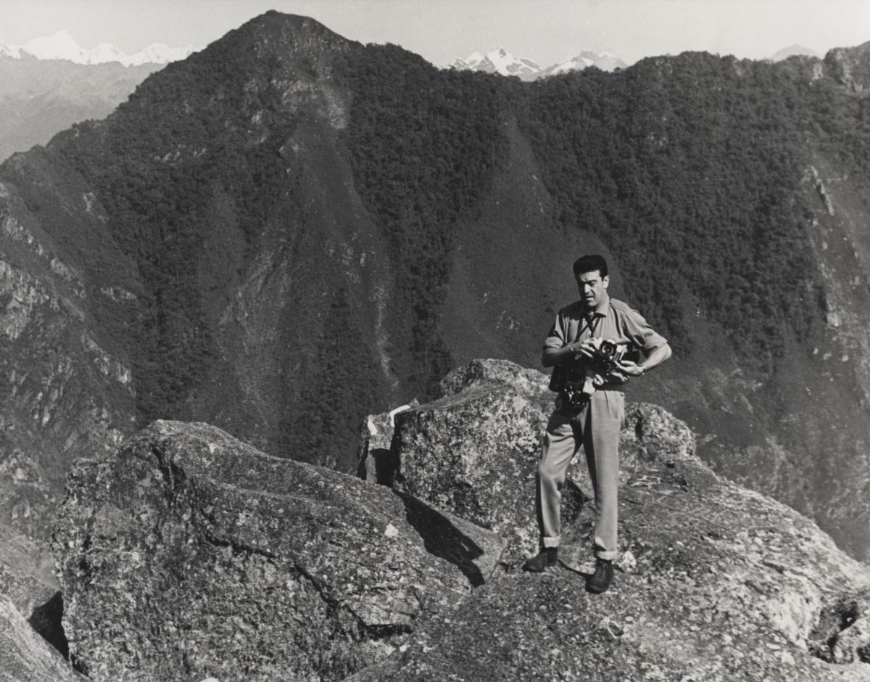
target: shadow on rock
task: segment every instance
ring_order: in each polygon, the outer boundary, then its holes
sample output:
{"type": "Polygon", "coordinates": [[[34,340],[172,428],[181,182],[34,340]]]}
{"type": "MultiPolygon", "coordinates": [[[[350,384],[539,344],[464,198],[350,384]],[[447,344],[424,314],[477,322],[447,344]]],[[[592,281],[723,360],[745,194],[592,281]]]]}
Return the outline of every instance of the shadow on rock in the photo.
{"type": "Polygon", "coordinates": [[[63,607],[63,596],[59,590],[48,601],[34,609],[27,621],[35,631],[40,635],[66,659],[69,660],[69,645],[62,625],[63,607]]]}
{"type": "Polygon", "coordinates": [[[484,550],[462,532],[441,513],[417,499],[405,493],[397,493],[405,504],[407,522],[421,535],[425,548],[430,554],[445,560],[456,566],[468,579],[472,586],[477,587],[485,582],[483,575],[474,560],[484,555],[484,550]]]}

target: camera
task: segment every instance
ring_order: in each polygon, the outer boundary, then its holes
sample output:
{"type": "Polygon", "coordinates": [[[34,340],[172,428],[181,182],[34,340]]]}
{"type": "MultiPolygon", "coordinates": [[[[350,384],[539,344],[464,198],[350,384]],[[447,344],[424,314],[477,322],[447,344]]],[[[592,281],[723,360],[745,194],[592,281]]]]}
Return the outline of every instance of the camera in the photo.
{"type": "Polygon", "coordinates": [[[591,339],[593,357],[569,364],[557,365],[554,369],[549,386],[550,390],[558,392],[564,405],[578,410],[586,405],[598,387],[604,384],[609,373],[617,369],[618,363],[623,359],[633,358],[635,353],[629,352],[630,342],[598,338],[591,339]]]}
{"type": "Polygon", "coordinates": [[[591,367],[595,370],[604,373],[611,371],[616,368],[618,362],[625,356],[627,349],[627,345],[610,340],[601,338],[593,338],[592,342],[594,346],[593,351],[593,356],[590,361],[591,367]]]}

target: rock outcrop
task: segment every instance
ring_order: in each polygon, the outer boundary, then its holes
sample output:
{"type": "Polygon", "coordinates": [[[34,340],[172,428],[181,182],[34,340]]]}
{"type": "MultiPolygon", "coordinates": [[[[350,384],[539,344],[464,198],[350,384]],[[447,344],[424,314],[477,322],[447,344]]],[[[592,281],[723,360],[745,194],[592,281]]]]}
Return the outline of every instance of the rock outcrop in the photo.
{"type": "Polygon", "coordinates": [[[0,682],[68,682],[85,679],[74,671],[67,661],[37,634],[8,597],[0,594],[0,682]]]}
{"type": "MultiPolygon", "coordinates": [[[[361,451],[378,459],[376,479],[497,532],[511,541],[505,559],[512,562],[537,550],[538,534],[535,512],[535,481],[541,439],[553,406],[554,394],[547,390],[548,376],[504,360],[476,360],[450,373],[441,383],[442,398],[395,415],[395,436],[388,431],[390,421],[381,414],[367,420],[377,426],[379,434],[368,439],[374,446],[361,451]],[[386,453],[383,445],[392,444],[386,453]]],[[[691,430],[660,407],[645,403],[628,405],[622,437],[621,460],[621,482],[627,481],[644,462],[681,460],[694,455],[695,443],[691,430]]],[[[563,518],[570,522],[577,518],[583,505],[594,496],[585,463],[574,461],[563,494],[563,518]]],[[[370,470],[373,466],[364,462],[360,470],[370,470]]]]}
{"type": "Polygon", "coordinates": [[[870,53],[870,43],[865,43],[859,46],[851,48],[836,48],[827,53],[825,63],[831,71],[834,79],[838,82],[848,87],[854,92],[861,92],[870,86],[870,71],[867,64],[867,58],[870,53]]]}
{"type": "Polygon", "coordinates": [[[386,656],[414,631],[418,620],[455,606],[488,576],[504,547],[504,541],[467,522],[454,522],[423,502],[324,468],[267,456],[208,425],[158,421],[129,440],[113,458],[80,462],[73,472],[54,538],[65,602],[64,622],[72,658],[94,680],[199,680],[210,675],[221,680],[337,680],[386,656]]]}
{"type": "Polygon", "coordinates": [[[266,456],[208,425],[157,422],[127,442],[114,458],[80,463],[74,471],[55,537],[66,603],[64,620],[73,658],[95,680],[318,680],[389,682],[449,679],[464,682],[547,680],[603,682],[612,680],[822,682],[870,682],[870,568],[846,556],[814,523],[782,504],[721,478],[694,456],[694,439],[686,426],[656,406],[628,404],[620,501],[621,556],[614,586],[602,596],[584,590],[589,567],[585,550],[594,519],[581,476],[575,476],[580,506],[566,524],[560,564],[541,575],[523,573],[510,558],[494,571],[504,540],[408,494],[438,483],[438,500],[481,521],[496,508],[484,487],[498,488],[516,516],[491,516],[517,548],[523,542],[525,470],[534,468],[537,438],[519,435],[539,428],[548,400],[543,375],[505,362],[475,361],[446,378],[443,398],[398,415],[392,446],[401,466],[394,473],[398,491],[311,465],[266,456]],[[501,462],[505,473],[479,482],[460,464],[501,462]]]}
{"type": "MultiPolygon", "coordinates": [[[[36,540],[47,540],[63,491],[63,482],[72,460],[86,453],[111,453],[135,424],[132,376],[122,354],[103,334],[94,331],[91,318],[86,312],[94,294],[76,261],[61,255],[63,249],[33,221],[25,200],[10,186],[0,182],[0,319],[0,481],[0,523],[36,540]]],[[[82,237],[91,234],[104,216],[87,214],[64,222],[66,230],[82,237]]],[[[79,188],[61,188],[50,181],[52,202],[68,207],[84,201],[79,188]]],[[[0,546],[0,564],[5,563],[4,550],[0,546]]],[[[109,315],[122,319],[117,309],[109,315]]],[[[93,256],[87,246],[81,250],[93,256]]]]}
{"type": "MultiPolygon", "coordinates": [[[[694,439],[686,426],[656,406],[629,404],[623,437],[620,508],[621,557],[614,587],[602,596],[585,592],[585,579],[591,569],[585,549],[595,516],[586,504],[565,529],[561,564],[540,576],[509,570],[486,584],[454,610],[433,616],[390,658],[349,678],[348,682],[402,681],[436,679],[478,682],[531,679],[600,682],[616,680],[783,681],[870,680],[870,568],[849,558],[812,522],[786,506],[720,478],[694,456],[694,439]]],[[[403,487],[475,514],[479,523],[489,520],[514,540],[523,538],[530,498],[524,497],[535,458],[520,433],[541,429],[545,376],[504,362],[476,361],[447,377],[444,397],[400,416],[393,445],[403,487]]],[[[583,466],[573,468],[579,490],[585,485],[576,475],[583,466]]]]}

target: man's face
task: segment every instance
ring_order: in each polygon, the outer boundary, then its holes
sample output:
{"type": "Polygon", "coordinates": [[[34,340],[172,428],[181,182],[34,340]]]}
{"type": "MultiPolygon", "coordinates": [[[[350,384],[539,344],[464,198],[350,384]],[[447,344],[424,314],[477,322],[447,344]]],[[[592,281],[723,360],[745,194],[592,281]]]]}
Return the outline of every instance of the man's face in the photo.
{"type": "Polygon", "coordinates": [[[593,308],[599,305],[604,298],[607,289],[609,285],[609,276],[601,277],[600,272],[596,270],[590,272],[578,274],[576,277],[579,293],[588,308],[593,308]]]}

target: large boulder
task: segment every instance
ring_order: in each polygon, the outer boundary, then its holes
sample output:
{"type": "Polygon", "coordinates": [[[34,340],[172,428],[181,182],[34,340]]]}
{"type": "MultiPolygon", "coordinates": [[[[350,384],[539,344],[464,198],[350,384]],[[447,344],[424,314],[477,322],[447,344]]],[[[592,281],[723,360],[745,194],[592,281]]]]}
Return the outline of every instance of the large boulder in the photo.
{"type": "MultiPolygon", "coordinates": [[[[684,682],[730,682],[734,680],[785,682],[870,682],[870,568],[847,557],[815,524],[784,505],[720,478],[694,458],[642,462],[622,488],[620,531],[627,544],[612,589],[600,596],[585,591],[586,572],[562,563],[540,575],[513,570],[488,583],[452,611],[429,619],[402,648],[385,661],[350,677],[346,682],[406,682],[439,679],[467,682],[558,680],[568,682],[610,682],[617,680],[684,682]]],[[[587,535],[592,520],[584,515],[566,530],[569,542],[587,535]]]]}
{"type": "MultiPolygon", "coordinates": [[[[870,681],[870,568],[849,558],[812,522],[786,506],[720,478],[694,456],[695,439],[687,426],[656,405],[629,403],[621,443],[620,535],[621,553],[614,587],[603,595],[588,594],[584,585],[591,569],[585,549],[595,521],[591,504],[584,504],[574,516],[565,518],[560,564],[539,576],[509,569],[450,612],[433,615],[393,656],[348,678],[347,682],[408,682],[429,679],[481,682],[540,680],[607,682],[611,680],[821,682],[827,680],[870,681]]],[[[443,398],[398,416],[392,444],[396,486],[449,508],[528,546],[536,534],[532,513],[533,485],[539,438],[551,406],[544,375],[500,361],[476,361],[446,377],[443,398]]],[[[584,465],[573,468],[574,487],[587,497],[584,465]]]]}
{"type": "Polygon", "coordinates": [[[487,578],[505,542],[467,522],[449,518],[417,499],[320,467],[267,456],[210,425],[156,422],[126,442],[114,458],[80,462],[73,472],[54,536],[65,600],[64,622],[72,658],[95,680],[200,680],[211,675],[220,680],[337,680],[388,655],[412,633],[420,619],[454,606],[487,578]]]}
{"type": "MultiPolygon", "coordinates": [[[[389,421],[382,415],[373,417],[368,422],[377,425],[380,448],[370,450],[380,455],[376,479],[452,512],[505,537],[510,543],[504,559],[509,563],[536,551],[539,536],[535,514],[535,480],[542,439],[556,396],[547,389],[548,375],[502,360],[476,360],[450,373],[441,383],[442,398],[395,415],[395,434],[388,430],[389,421]],[[388,455],[384,454],[384,443],[392,444],[388,455]],[[386,473],[385,461],[393,470],[386,473]]],[[[621,482],[626,482],[643,463],[658,461],[671,462],[694,457],[695,438],[687,426],[656,405],[628,403],[621,445],[621,482]]],[[[563,494],[563,519],[569,523],[577,519],[584,504],[594,496],[582,452],[571,464],[563,494]]],[[[360,471],[373,468],[364,462],[360,471]]]]}
{"type": "Polygon", "coordinates": [[[28,622],[7,596],[0,594],[0,682],[72,682],[83,679],[58,652],[36,633],[28,622]]]}

